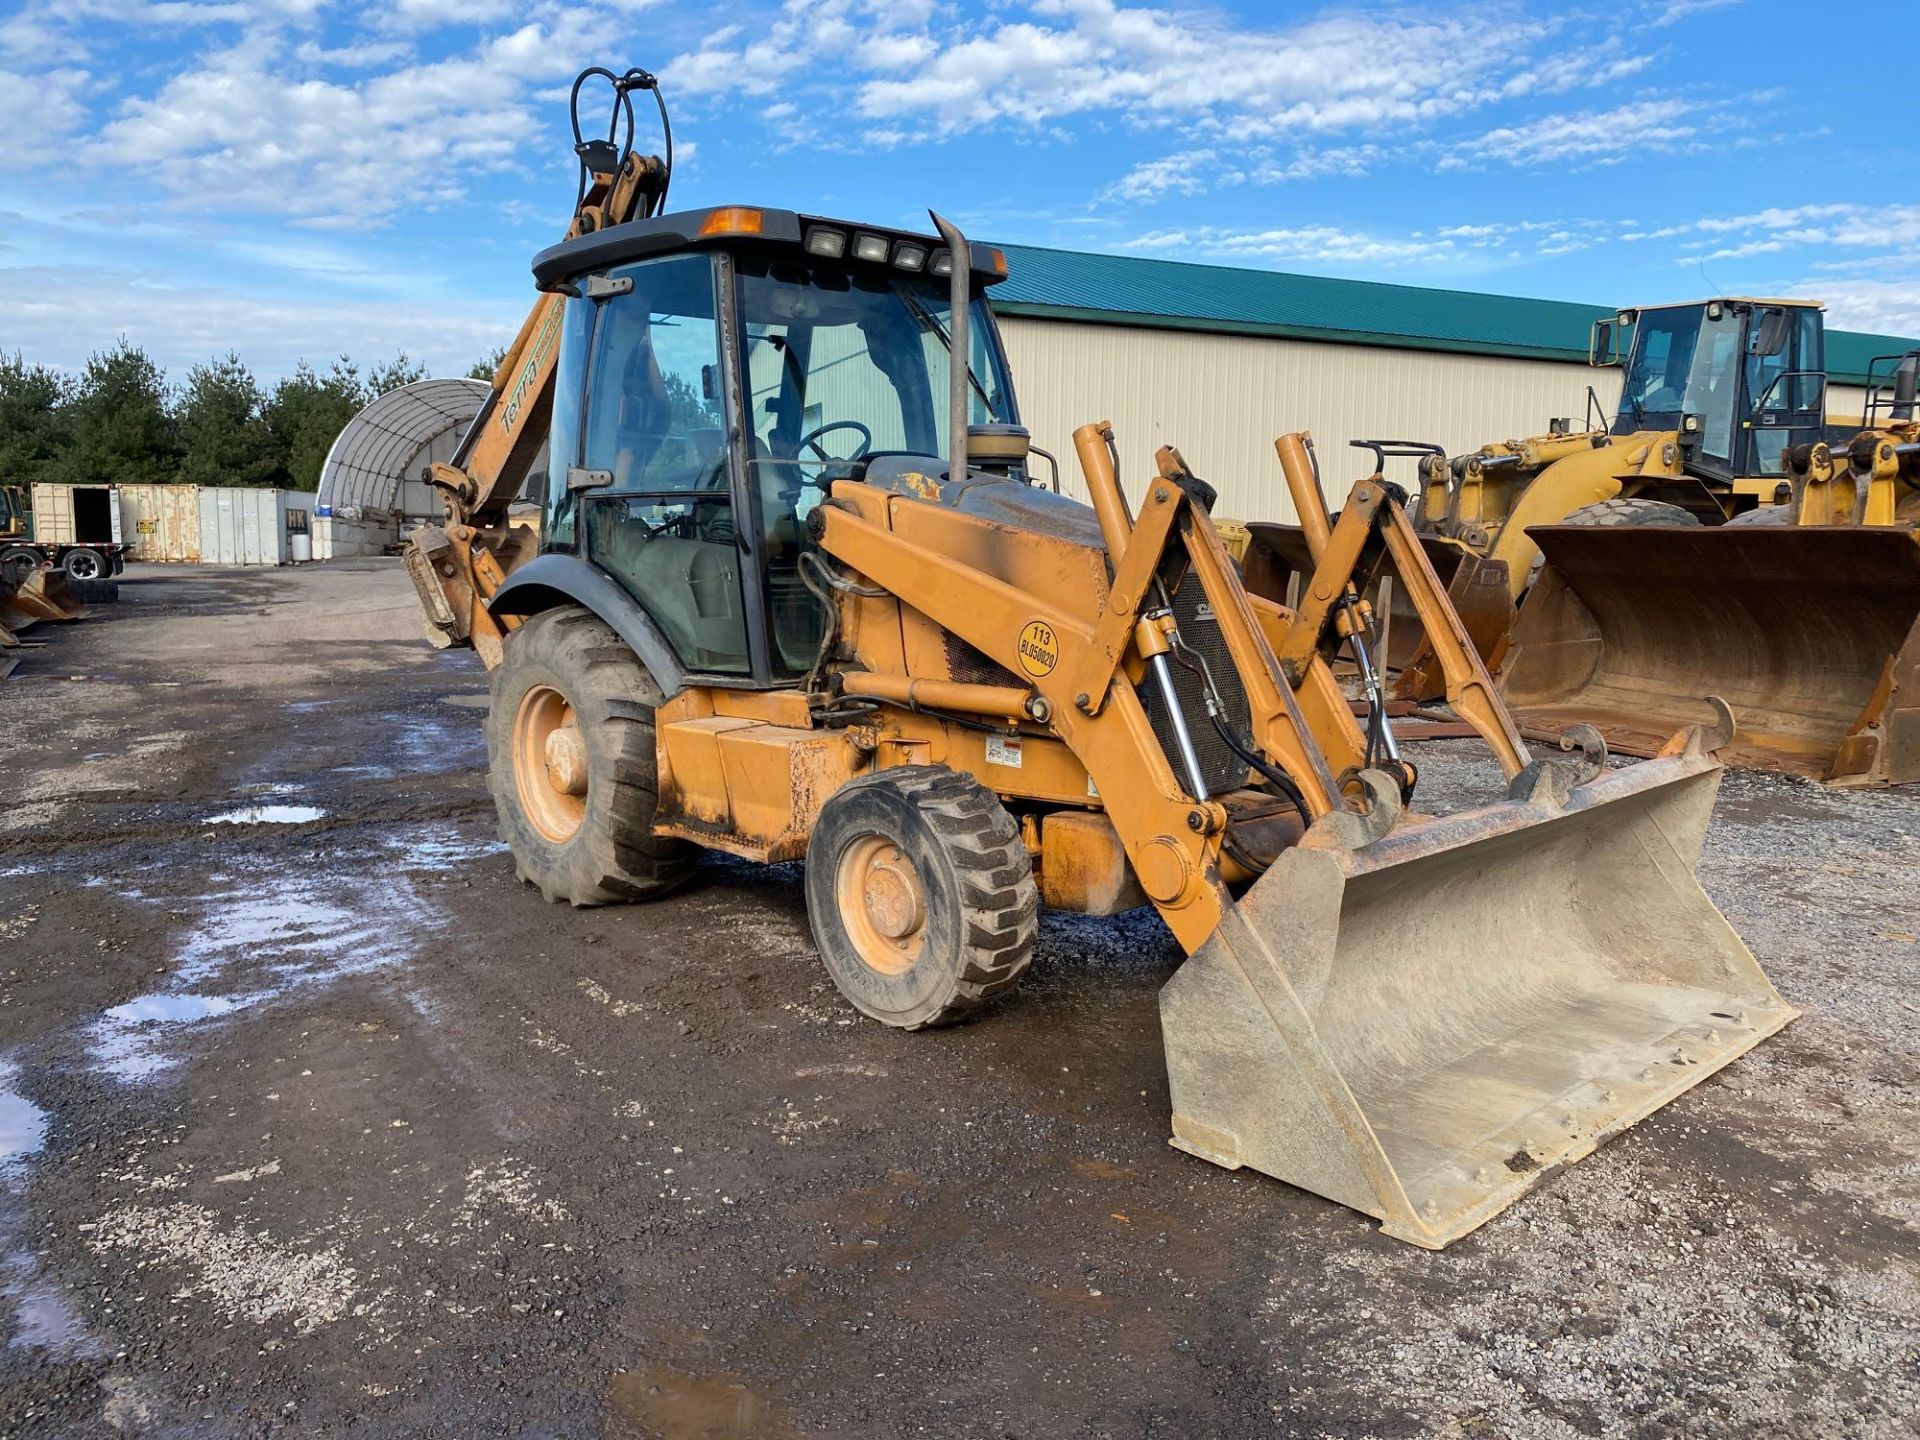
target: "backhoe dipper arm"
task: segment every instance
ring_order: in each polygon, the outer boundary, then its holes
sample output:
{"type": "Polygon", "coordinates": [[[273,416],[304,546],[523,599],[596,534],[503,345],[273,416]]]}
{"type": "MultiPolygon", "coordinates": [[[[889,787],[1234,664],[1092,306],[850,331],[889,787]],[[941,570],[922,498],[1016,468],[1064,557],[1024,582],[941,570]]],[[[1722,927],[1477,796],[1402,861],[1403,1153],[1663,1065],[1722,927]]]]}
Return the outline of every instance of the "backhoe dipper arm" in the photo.
{"type": "MultiPolygon", "coordinates": [[[[410,535],[404,558],[423,610],[429,641],[437,647],[471,646],[491,669],[499,662],[504,634],[519,622],[514,616],[494,617],[487,605],[513,569],[536,553],[537,541],[529,531],[508,525],[506,517],[549,433],[557,356],[566,296],[548,292],[539,297],[495,373],[489,393],[451,461],[430,466],[426,479],[440,494],[446,517],[444,524],[421,526],[410,535]]],[[[659,92],[652,76],[637,69],[621,75],[596,67],[576,78],[573,95],[573,127],[581,175],[574,214],[565,235],[569,239],[656,213],[663,204],[671,176],[671,134],[666,131],[666,159],[633,151],[632,91],[659,92]],[[582,85],[597,76],[612,84],[614,102],[606,140],[582,138],[578,104],[582,85]]]]}
{"type": "MultiPolygon", "coordinates": [[[[545,293],[538,298],[493,378],[492,388],[451,462],[434,465],[431,481],[444,494],[450,520],[482,527],[500,523],[548,434],[558,344],[566,296],[545,293]]],[[[649,208],[666,175],[659,157],[629,154],[614,174],[596,172],[566,233],[566,239],[623,223],[649,208]]]]}

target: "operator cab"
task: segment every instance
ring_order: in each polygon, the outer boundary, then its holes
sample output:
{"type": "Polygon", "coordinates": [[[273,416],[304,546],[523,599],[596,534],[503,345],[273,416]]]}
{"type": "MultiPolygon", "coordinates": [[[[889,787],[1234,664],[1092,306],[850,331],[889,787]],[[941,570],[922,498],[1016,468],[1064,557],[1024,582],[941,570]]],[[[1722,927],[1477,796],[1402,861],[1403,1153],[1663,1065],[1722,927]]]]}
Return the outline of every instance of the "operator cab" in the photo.
{"type": "Polygon", "coordinates": [[[1781,452],[1789,446],[1822,438],[1825,390],[1822,309],[1817,303],[1789,300],[1718,299],[1625,311],[1595,326],[1592,357],[1596,363],[1618,363],[1610,351],[1629,332],[1620,402],[1611,433],[1617,436],[1672,430],[1687,450],[1685,469],[1705,480],[1727,482],[1783,475],[1781,452]]]}
{"type": "MultiPolygon", "coordinates": [[[[579,555],[606,572],[643,606],[690,675],[760,686],[795,682],[814,664],[827,617],[800,577],[809,514],[837,480],[913,470],[940,478],[947,468],[951,251],[929,237],[757,208],[719,207],[640,220],[569,240],[535,258],[536,282],[567,296],[558,342],[542,548],[579,555]]],[[[1017,426],[1018,411],[983,288],[1006,275],[999,251],[973,251],[969,426],[1017,426]]]]}

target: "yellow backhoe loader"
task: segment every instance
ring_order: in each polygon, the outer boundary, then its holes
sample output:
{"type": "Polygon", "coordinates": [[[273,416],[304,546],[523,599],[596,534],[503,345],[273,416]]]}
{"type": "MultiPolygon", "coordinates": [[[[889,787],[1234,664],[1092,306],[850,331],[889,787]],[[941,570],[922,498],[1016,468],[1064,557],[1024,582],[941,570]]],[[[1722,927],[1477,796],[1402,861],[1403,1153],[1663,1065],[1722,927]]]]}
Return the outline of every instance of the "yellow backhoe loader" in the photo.
{"type": "MultiPolygon", "coordinates": [[[[1297,611],[1250,597],[1210,518],[1213,492],[1165,447],[1128,505],[1110,425],[1083,426],[1074,437],[1091,507],[1038,482],[986,293],[1006,264],[936,215],[932,235],[745,205],[666,211],[670,164],[632,153],[631,96],[658,89],[644,72],[594,71],[616,94],[609,140],[578,140],[583,179],[571,236],[533,262],[540,299],[454,462],[434,470],[448,520],[415,534],[407,558],[436,644],[472,644],[490,665],[489,780],[520,875],[550,900],[585,905],[659,897],[686,881],[701,847],[767,862],[803,859],[810,924],[823,961],[848,1002],[881,1022],[911,1030],[967,1016],[1015,985],[1031,959],[1039,905],[1101,915],[1152,902],[1189,956],[1161,993],[1174,1145],[1226,1167],[1250,1166],[1381,1219],[1389,1234],[1435,1249],[1474,1229],[1539,1181],[1730,1062],[1794,1017],[1693,876],[1731,719],[1677,733],[1658,760],[1609,770],[1597,738],[1547,759],[1530,756],[1423,557],[1399,491],[1376,476],[1354,485],[1335,524],[1314,501],[1316,566],[1297,611]],[[1439,819],[1413,809],[1418,779],[1383,719],[1362,731],[1327,668],[1334,647],[1372,634],[1361,592],[1391,559],[1434,639],[1452,705],[1482,733],[1508,780],[1483,806],[1439,819]],[[534,453],[550,439],[538,540],[503,518],[534,453]]],[[[1286,476],[1305,502],[1311,475],[1294,463],[1286,476]]]]}

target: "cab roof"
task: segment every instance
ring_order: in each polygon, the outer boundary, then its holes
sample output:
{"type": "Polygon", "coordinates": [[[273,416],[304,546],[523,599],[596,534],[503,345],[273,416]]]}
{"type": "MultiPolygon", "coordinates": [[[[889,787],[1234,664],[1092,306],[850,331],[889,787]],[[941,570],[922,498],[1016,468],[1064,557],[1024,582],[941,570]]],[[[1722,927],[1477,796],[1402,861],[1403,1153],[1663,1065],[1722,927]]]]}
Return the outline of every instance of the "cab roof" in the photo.
{"type": "MultiPolygon", "coordinates": [[[[565,240],[537,253],[531,269],[540,290],[553,290],[588,272],[657,256],[710,249],[787,248],[822,259],[839,259],[850,271],[867,270],[927,274],[926,261],[947,247],[938,237],[921,233],[755,206],[725,205],[675,212],[628,222],[565,240]],[[886,259],[865,259],[853,253],[858,237],[876,237],[886,242],[886,259]],[[839,256],[809,248],[809,238],[817,235],[843,237],[839,256]],[[893,257],[902,255],[905,250],[918,249],[923,258],[918,266],[899,265],[893,257]]],[[[971,247],[975,284],[993,284],[1006,278],[1006,260],[999,249],[979,244],[971,247]]]]}

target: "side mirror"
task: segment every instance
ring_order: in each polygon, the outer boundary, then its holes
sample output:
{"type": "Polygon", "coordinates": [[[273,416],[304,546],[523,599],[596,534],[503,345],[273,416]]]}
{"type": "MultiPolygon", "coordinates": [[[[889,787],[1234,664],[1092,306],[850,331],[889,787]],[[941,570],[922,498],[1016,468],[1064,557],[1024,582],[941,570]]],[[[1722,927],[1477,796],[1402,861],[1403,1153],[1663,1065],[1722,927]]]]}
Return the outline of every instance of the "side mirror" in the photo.
{"type": "Polygon", "coordinates": [[[1750,355],[1761,357],[1778,356],[1785,351],[1792,332],[1792,317],[1786,310],[1770,308],[1761,312],[1758,322],[1751,327],[1748,349],[1750,355]]]}
{"type": "Polygon", "coordinates": [[[1618,356],[1615,348],[1616,340],[1615,320],[1602,320],[1594,322],[1590,335],[1589,364],[1596,367],[1618,364],[1618,356]]]}
{"type": "Polygon", "coordinates": [[[710,364],[703,364],[700,370],[702,399],[710,404],[717,403],[720,399],[716,365],[710,364]]]}

